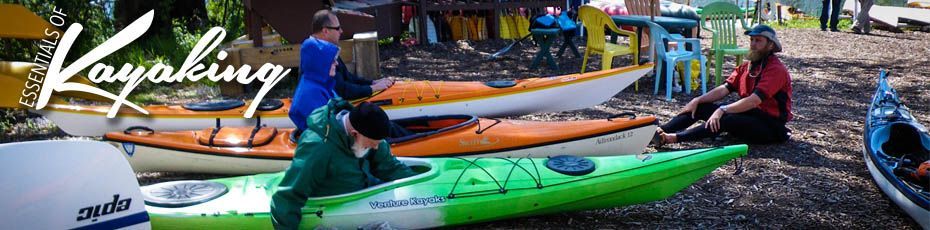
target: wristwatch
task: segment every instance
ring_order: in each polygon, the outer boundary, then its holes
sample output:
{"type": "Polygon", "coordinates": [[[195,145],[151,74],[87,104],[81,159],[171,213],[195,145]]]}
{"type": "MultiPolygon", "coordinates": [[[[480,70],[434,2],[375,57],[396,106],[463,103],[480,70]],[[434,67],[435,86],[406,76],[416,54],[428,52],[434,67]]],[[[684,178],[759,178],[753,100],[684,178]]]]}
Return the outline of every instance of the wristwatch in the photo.
{"type": "Polygon", "coordinates": [[[718,108],[721,109],[724,113],[724,114],[728,113],[727,109],[728,105],[722,105],[718,108]]]}

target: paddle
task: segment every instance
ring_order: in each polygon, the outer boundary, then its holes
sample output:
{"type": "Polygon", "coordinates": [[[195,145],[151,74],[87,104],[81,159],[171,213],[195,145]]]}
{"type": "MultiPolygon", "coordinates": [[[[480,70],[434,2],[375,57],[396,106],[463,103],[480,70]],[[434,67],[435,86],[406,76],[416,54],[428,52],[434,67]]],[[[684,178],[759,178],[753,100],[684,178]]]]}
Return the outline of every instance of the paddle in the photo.
{"type": "MultiPolygon", "coordinates": [[[[44,39],[49,37],[48,33],[52,31],[62,33],[59,29],[51,24],[44,18],[37,15],[22,5],[12,4],[0,4],[0,21],[7,22],[16,22],[0,26],[0,38],[36,39],[34,40],[44,39]]],[[[51,17],[61,18],[61,14],[51,14],[55,12],[49,12],[51,17]]]]}
{"type": "Polygon", "coordinates": [[[108,143],[88,140],[60,140],[58,141],[36,141],[0,144],[0,162],[5,162],[3,175],[0,175],[0,181],[6,182],[3,193],[0,193],[0,207],[21,207],[11,216],[3,216],[3,228],[16,229],[30,229],[39,224],[44,228],[57,229],[82,228],[116,228],[126,226],[149,229],[149,219],[145,214],[144,198],[134,173],[123,152],[108,143]],[[47,211],[62,209],[63,204],[72,204],[67,211],[47,211]],[[23,198],[29,198],[28,206],[24,205],[23,198]],[[93,222],[98,217],[101,221],[93,222]]]}
{"type": "Polygon", "coordinates": [[[517,44],[525,40],[531,36],[532,35],[527,35],[522,38],[518,40],[515,41],[509,45],[505,47],[493,54],[487,59],[489,60],[494,60],[500,56],[507,52],[511,49],[517,44]]]}

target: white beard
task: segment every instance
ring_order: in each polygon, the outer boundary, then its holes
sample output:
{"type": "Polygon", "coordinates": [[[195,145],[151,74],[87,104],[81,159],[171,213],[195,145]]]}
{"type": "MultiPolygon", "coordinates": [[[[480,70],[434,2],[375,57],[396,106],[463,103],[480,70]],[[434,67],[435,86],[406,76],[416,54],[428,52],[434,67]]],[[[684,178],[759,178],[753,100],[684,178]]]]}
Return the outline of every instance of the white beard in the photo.
{"type": "Polygon", "coordinates": [[[366,155],[365,154],[369,152],[370,148],[365,148],[360,145],[354,144],[353,144],[351,148],[356,158],[362,158],[366,155]]]}

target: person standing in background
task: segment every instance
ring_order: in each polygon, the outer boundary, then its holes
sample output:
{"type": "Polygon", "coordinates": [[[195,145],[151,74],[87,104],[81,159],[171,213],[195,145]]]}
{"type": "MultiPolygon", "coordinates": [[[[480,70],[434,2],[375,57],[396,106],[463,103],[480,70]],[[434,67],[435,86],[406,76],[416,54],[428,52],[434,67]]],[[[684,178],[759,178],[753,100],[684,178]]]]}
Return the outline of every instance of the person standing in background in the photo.
{"type": "Polygon", "coordinates": [[[842,0],[822,0],[822,7],[820,19],[820,27],[822,31],[826,31],[829,22],[830,31],[837,32],[838,18],[840,11],[842,7],[840,4],[842,0]]]}
{"type": "Polygon", "coordinates": [[[852,27],[853,32],[857,34],[869,34],[871,30],[870,16],[869,12],[874,3],[874,0],[858,0],[860,4],[861,8],[856,17],[856,19],[852,27]]]}

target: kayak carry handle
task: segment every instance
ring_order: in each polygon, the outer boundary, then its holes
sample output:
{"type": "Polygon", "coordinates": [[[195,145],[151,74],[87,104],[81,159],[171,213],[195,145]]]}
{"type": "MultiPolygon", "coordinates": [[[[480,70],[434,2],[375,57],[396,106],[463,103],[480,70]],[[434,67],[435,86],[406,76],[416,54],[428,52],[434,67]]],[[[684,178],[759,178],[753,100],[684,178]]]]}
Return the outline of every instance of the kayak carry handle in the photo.
{"type": "Polygon", "coordinates": [[[616,118],[626,117],[629,116],[631,120],[632,119],[635,119],[636,117],[635,113],[631,112],[624,112],[622,113],[613,115],[607,118],[608,121],[611,121],[616,118]]]}
{"type": "Polygon", "coordinates": [[[222,127],[221,125],[220,118],[216,118],[216,126],[211,133],[208,146],[213,147],[214,145],[214,140],[216,136],[222,127]]]}
{"type": "Polygon", "coordinates": [[[135,135],[130,131],[139,130],[149,132],[145,135],[149,135],[154,134],[154,130],[153,129],[146,126],[132,126],[127,128],[123,131],[123,133],[129,135],[135,135]]]}
{"type": "MultiPolygon", "coordinates": [[[[259,116],[257,116],[257,122],[255,126],[252,130],[248,141],[248,149],[252,149],[253,147],[253,143],[255,136],[260,130],[262,128],[261,121],[261,117],[259,116]]],[[[211,141],[212,143],[212,138],[211,141]]]]}

